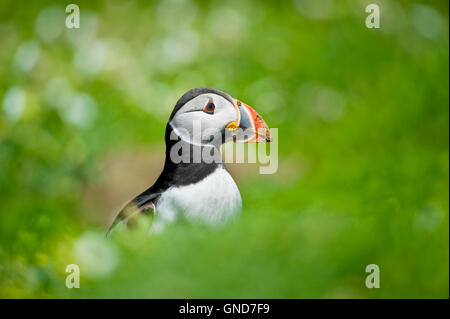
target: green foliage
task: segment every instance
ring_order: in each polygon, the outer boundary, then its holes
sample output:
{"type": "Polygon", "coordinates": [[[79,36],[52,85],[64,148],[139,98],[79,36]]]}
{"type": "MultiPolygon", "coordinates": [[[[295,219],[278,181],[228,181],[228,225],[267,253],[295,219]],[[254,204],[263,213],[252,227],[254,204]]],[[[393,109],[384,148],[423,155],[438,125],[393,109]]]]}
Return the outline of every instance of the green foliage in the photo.
{"type": "MultiPolygon", "coordinates": [[[[65,29],[64,6],[52,1],[0,2],[0,103],[0,297],[82,297],[208,298],[212,297],[329,298],[449,298],[449,237],[449,81],[448,2],[382,1],[381,29],[365,28],[365,2],[296,0],[283,2],[208,2],[80,1],[81,29],[65,29]],[[126,154],[142,148],[150,155],[162,152],[165,123],[178,97],[188,89],[201,86],[221,88],[261,112],[269,126],[279,128],[279,169],[275,175],[253,175],[235,171],[244,204],[242,217],[226,226],[210,229],[200,225],[174,224],[159,236],[147,237],[142,229],[131,232],[121,231],[108,241],[103,237],[111,212],[105,212],[111,188],[125,187],[121,180],[111,183],[104,165],[108,154],[126,154]],[[381,289],[367,289],[364,284],[366,264],[379,264],[381,272],[381,289]],[[65,288],[65,265],[75,263],[81,266],[81,289],[65,288]],[[316,11],[315,5],[333,4],[316,11]]],[[[123,177],[136,163],[122,163],[123,177]]],[[[147,165],[146,170],[158,172],[161,166],[147,165]]],[[[119,203],[131,198],[123,195],[119,203]]],[[[137,178],[131,184],[144,182],[137,178]]]]}

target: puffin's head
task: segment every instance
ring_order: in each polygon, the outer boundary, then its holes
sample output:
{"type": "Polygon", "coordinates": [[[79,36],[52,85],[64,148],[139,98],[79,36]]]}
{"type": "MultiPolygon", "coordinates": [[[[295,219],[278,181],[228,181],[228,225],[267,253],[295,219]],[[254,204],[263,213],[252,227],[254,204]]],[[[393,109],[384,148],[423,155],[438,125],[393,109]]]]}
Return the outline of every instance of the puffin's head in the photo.
{"type": "Polygon", "coordinates": [[[232,139],[236,142],[244,143],[253,142],[270,142],[271,138],[270,131],[263,119],[254,109],[238,100],[233,98],[228,94],[220,90],[208,88],[197,88],[189,91],[182,96],[176,104],[169,120],[169,124],[177,135],[186,141],[194,144],[203,145],[217,145],[232,139]]]}

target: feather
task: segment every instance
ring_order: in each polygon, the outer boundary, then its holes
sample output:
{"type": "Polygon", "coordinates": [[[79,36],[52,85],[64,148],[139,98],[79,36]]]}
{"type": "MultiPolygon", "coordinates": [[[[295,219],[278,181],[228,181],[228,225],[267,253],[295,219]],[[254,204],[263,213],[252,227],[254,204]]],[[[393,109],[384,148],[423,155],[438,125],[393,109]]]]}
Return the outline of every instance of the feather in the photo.
{"type": "Polygon", "coordinates": [[[148,215],[156,213],[156,204],[160,197],[161,197],[161,193],[152,193],[150,188],[136,197],[125,206],[119,213],[112,224],[109,228],[105,237],[109,237],[113,229],[120,223],[126,223],[127,226],[133,226],[135,223],[137,218],[143,214],[148,215]]]}

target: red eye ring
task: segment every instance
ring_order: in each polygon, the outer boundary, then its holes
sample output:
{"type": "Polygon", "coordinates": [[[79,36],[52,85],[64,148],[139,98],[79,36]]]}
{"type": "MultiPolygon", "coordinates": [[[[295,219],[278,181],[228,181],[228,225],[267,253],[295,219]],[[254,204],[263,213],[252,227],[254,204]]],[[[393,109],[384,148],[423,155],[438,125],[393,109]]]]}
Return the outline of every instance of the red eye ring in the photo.
{"type": "Polygon", "coordinates": [[[213,102],[208,102],[208,103],[205,107],[203,111],[209,114],[214,114],[215,108],[215,106],[213,102]]]}

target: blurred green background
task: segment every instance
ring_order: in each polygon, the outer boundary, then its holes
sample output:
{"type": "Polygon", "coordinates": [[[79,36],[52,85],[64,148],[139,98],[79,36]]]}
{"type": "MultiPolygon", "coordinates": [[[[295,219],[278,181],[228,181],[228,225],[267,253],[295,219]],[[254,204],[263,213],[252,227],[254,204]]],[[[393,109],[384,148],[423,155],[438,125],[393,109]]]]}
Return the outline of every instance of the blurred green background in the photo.
{"type": "Polygon", "coordinates": [[[449,298],[449,10],[447,1],[374,1],[300,0],[277,2],[247,1],[77,1],[81,11],[81,29],[65,29],[65,6],[71,2],[0,0],[0,298],[176,297],[181,298],[235,297],[240,298],[449,298]],[[226,226],[212,229],[199,225],[175,224],[160,235],[148,238],[141,230],[120,233],[110,240],[103,240],[104,231],[123,203],[152,184],[163,166],[165,124],[177,99],[187,90],[201,86],[220,88],[256,108],[270,126],[279,129],[279,169],[275,175],[259,175],[257,164],[229,165],[243,197],[243,217],[226,226]],[[381,9],[381,29],[365,28],[366,4],[377,3],[381,9]],[[66,264],[81,265],[81,289],[65,288],[66,264]],[[380,289],[365,288],[365,266],[373,263],[380,266],[380,289]]]}

